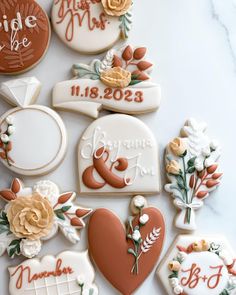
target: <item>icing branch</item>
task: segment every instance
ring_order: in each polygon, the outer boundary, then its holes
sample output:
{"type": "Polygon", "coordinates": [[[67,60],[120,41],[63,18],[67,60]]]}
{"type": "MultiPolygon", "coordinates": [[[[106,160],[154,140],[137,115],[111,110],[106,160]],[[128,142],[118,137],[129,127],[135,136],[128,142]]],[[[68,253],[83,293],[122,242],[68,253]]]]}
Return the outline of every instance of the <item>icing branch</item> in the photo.
{"type": "Polygon", "coordinates": [[[9,157],[9,153],[12,149],[12,143],[10,140],[10,136],[15,132],[15,128],[13,125],[13,119],[10,115],[9,117],[7,117],[5,121],[6,121],[7,127],[5,132],[1,133],[1,129],[0,132],[0,149],[2,149],[2,152],[0,152],[0,157],[7,162],[7,163],[10,167],[14,161],[9,157]]]}

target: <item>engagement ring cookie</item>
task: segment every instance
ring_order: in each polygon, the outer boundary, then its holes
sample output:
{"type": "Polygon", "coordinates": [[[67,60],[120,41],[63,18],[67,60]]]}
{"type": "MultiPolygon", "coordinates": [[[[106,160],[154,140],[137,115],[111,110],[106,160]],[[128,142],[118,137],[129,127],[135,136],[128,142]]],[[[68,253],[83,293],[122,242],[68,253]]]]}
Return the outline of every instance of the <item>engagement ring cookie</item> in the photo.
{"type": "Polygon", "coordinates": [[[44,56],[47,50],[49,44],[51,31],[49,21],[47,15],[35,0],[4,0],[0,2],[0,74],[16,74],[24,72],[36,65],[44,56]]]}
{"type": "Polygon", "coordinates": [[[148,207],[145,198],[141,196],[137,196],[132,199],[130,207],[132,214],[127,220],[126,229],[118,217],[112,212],[106,209],[97,209],[90,218],[88,232],[89,250],[94,261],[99,269],[105,277],[121,294],[130,295],[139,287],[152,271],[161,253],[165,235],[165,226],[163,217],[160,211],[153,207],[148,207]]]}
{"type": "Polygon", "coordinates": [[[122,1],[112,0],[54,0],[53,4],[51,17],[53,26],[55,31],[59,37],[66,45],[79,52],[90,54],[100,53],[110,48],[120,39],[124,39],[128,38],[132,23],[132,13],[131,15],[132,0],[120,0],[122,1]]]}
{"type": "Polygon", "coordinates": [[[235,294],[236,288],[236,274],[235,255],[225,238],[221,236],[207,236],[181,235],[177,237],[157,271],[158,276],[169,295],[181,294],[182,295],[228,295],[235,294]]]}
{"type": "Polygon", "coordinates": [[[57,233],[59,229],[63,234],[71,243],[75,244],[80,241],[79,231],[85,227],[84,218],[88,216],[92,211],[92,209],[83,208],[73,203],[77,193],[72,192],[60,193],[58,186],[52,182],[47,180],[38,182],[32,187],[25,187],[20,179],[13,179],[10,189],[5,189],[0,191],[0,197],[8,203],[4,209],[0,210],[0,255],[7,251],[9,257],[13,258],[17,255],[22,255],[29,258],[36,256],[41,250],[42,242],[53,238],[57,233]]]}
{"type": "Polygon", "coordinates": [[[65,156],[67,145],[67,133],[63,121],[55,111],[47,107],[33,104],[40,92],[41,84],[35,77],[23,78],[2,83],[0,87],[0,95],[4,98],[11,104],[17,107],[10,110],[0,117],[0,161],[9,169],[18,174],[31,176],[47,174],[56,168],[61,162],[65,156]]]}
{"type": "Polygon", "coordinates": [[[27,260],[17,266],[8,268],[10,277],[9,290],[10,295],[44,295],[48,294],[55,295],[98,295],[98,288],[94,283],[95,273],[89,258],[88,251],[82,252],[76,252],[66,251],[55,257],[50,255],[45,256],[41,259],[33,259],[27,260]]]}
{"type": "Polygon", "coordinates": [[[166,151],[166,166],[167,176],[170,182],[171,183],[165,186],[166,191],[170,193],[174,199],[174,204],[180,212],[178,214],[175,221],[175,226],[185,230],[195,230],[197,227],[195,221],[195,211],[202,207],[204,203],[204,201],[214,189],[216,189],[220,182],[222,175],[218,170],[218,159],[221,153],[221,149],[218,143],[214,140],[212,140],[205,134],[206,130],[206,123],[200,123],[193,119],[189,119],[181,131],[181,137],[178,137],[168,144],[166,151]]]}
{"type": "Polygon", "coordinates": [[[154,65],[145,59],[147,49],[145,47],[133,48],[130,45],[117,50],[113,49],[109,51],[103,60],[95,59],[90,65],[80,64],[74,64],[73,69],[74,79],[58,83],[54,88],[53,93],[53,106],[60,110],[64,110],[75,111],[97,119],[100,109],[104,109],[127,114],[139,114],[152,112],[158,109],[161,101],[161,93],[160,86],[152,82],[149,75],[154,65]]]}
{"type": "Polygon", "coordinates": [[[100,195],[123,195],[152,194],[160,192],[160,174],[159,167],[158,150],[155,138],[147,126],[141,121],[134,117],[126,115],[114,114],[96,120],[85,131],[80,140],[78,150],[79,184],[79,190],[81,194],[100,195]]]}

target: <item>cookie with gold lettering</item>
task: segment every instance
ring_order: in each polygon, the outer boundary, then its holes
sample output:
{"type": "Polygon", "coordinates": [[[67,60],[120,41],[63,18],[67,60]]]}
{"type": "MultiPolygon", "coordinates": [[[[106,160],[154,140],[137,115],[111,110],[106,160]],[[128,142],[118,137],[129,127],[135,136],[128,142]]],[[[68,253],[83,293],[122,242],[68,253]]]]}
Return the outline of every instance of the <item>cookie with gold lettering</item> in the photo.
{"type": "Polygon", "coordinates": [[[10,277],[9,290],[10,295],[21,295],[25,294],[30,295],[43,295],[47,294],[60,295],[83,294],[94,295],[98,295],[98,288],[94,283],[95,273],[89,258],[88,251],[78,252],[66,251],[55,257],[50,255],[45,256],[41,259],[29,259],[17,266],[8,268],[10,277]]]}
{"type": "Polygon", "coordinates": [[[53,2],[51,18],[54,29],[61,40],[67,45],[73,49],[83,53],[93,54],[102,52],[110,48],[120,39],[124,39],[128,38],[132,23],[132,13],[131,15],[132,0],[124,0],[120,1],[112,0],[54,0],[53,2]]]}
{"type": "Polygon", "coordinates": [[[160,178],[158,152],[156,141],[153,135],[147,126],[140,120],[131,116],[118,114],[114,114],[100,118],[93,122],[85,131],[80,140],[78,150],[79,188],[80,194],[101,195],[122,195],[151,194],[160,192],[160,178]]]}
{"type": "Polygon", "coordinates": [[[110,49],[103,60],[94,59],[90,65],[80,64],[73,65],[73,79],[57,83],[53,91],[53,106],[60,110],[64,110],[75,111],[97,119],[100,109],[103,109],[132,115],[153,112],[159,108],[161,99],[161,92],[160,85],[153,83],[150,74],[154,65],[146,59],[146,54],[147,48],[143,47],[138,47],[134,48],[130,46],[126,46],[118,49],[110,49]]]}
{"type": "Polygon", "coordinates": [[[0,210],[0,256],[7,252],[9,257],[13,258],[17,255],[22,255],[26,257],[32,258],[40,253],[42,245],[42,241],[48,240],[54,237],[57,233],[59,229],[63,234],[71,243],[75,244],[80,241],[79,231],[85,227],[84,217],[85,219],[93,210],[80,207],[74,201],[76,193],[72,192],[60,193],[58,186],[54,183],[46,180],[37,182],[33,187],[25,187],[20,179],[14,179],[9,189],[4,189],[0,191],[0,198],[7,202],[6,207],[0,210]]]}
{"type": "Polygon", "coordinates": [[[236,263],[235,255],[229,244],[225,238],[221,236],[206,236],[180,235],[176,239],[158,268],[157,274],[169,295],[175,294],[188,295],[224,295],[235,294],[236,288],[236,263]]]}
{"type": "Polygon", "coordinates": [[[49,21],[47,15],[37,2],[33,0],[3,0],[0,4],[0,74],[16,74],[24,72],[36,65],[44,56],[47,50],[49,44],[51,32],[49,21]]]}

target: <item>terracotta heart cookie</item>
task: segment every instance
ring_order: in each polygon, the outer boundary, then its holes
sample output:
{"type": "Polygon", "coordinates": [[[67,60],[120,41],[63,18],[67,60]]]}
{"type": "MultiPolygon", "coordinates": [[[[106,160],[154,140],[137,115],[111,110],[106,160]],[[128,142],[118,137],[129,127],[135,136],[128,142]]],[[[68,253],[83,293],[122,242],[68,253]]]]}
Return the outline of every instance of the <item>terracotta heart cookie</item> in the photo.
{"type": "Polygon", "coordinates": [[[88,231],[89,251],[97,266],[109,282],[124,295],[130,295],[140,286],[150,273],[154,267],[161,253],[165,234],[165,226],[163,217],[159,210],[153,207],[147,207],[146,200],[141,196],[136,196],[131,202],[131,208],[133,215],[129,217],[126,230],[118,217],[113,213],[106,209],[97,209],[90,219],[88,231]]]}
{"type": "Polygon", "coordinates": [[[5,74],[14,74],[21,73],[26,71],[38,63],[43,57],[48,47],[51,31],[49,21],[47,15],[35,0],[5,0],[0,2],[0,73],[5,74]]]}

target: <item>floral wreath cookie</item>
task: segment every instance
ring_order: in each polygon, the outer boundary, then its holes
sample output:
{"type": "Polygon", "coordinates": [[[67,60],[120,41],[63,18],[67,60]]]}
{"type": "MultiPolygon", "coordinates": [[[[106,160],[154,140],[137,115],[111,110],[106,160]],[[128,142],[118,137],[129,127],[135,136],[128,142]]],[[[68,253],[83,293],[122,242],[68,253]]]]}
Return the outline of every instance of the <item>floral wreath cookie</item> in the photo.
{"type": "Polygon", "coordinates": [[[236,288],[236,276],[235,255],[226,240],[222,236],[212,237],[200,237],[192,235],[179,235],[175,241],[157,271],[158,276],[162,282],[166,290],[169,295],[175,294],[188,295],[226,295],[235,294],[236,288]]]}
{"type": "Polygon", "coordinates": [[[153,207],[148,207],[146,199],[142,196],[136,196],[131,200],[130,207],[132,214],[128,219],[125,229],[119,218],[112,212],[106,209],[97,209],[90,218],[88,230],[89,251],[98,268],[109,282],[122,294],[127,295],[131,295],[143,282],[151,272],[160,256],[164,240],[165,232],[165,225],[163,217],[160,211],[153,207]]]}
{"type": "Polygon", "coordinates": [[[42,242],[50,239],[54,237],[60,229],[63,234],[71,243],[76,244],[80,240],[78,230],[85,228],[84,218],[88,216],[93,210],[84,208],[77,205],[73,202],[77,194],[73,192],[68,192],[61,194],[57,185],[50,181],[38,181],[32,188],[28,187],[24,187],[22,181],[18,179],[13,179],[10,189],[5,189],[0,191],[0,197],[8,203],[4,209],[0,210],[0,255],[7,251],[9,257],[13,258],[17,255],[22,255],[29,258],[36,256],[41,250],[42,242]]]}
{"type": "Polygon", "coordinates": [[[178,137],[168,144],[166,151],[166,166],[167,176],[170,182],[171,183],[165,186],[166,191],[172,194],[174,200],[174,204],[180,211],[175,221],[175,226],[182,229],[191,231],[196,229],[195,216],[195,211],[202,207],[204,203],[203,201],[209,196],[210,192],[217,188],[220,182],[222,175],[218,170],[218,159],[221,153],[221,149],[219,145],[215,140],[211,140],[205,133],[206,129],[206,123],[200,123],[193,119],[189,119],[181,132],[182,137],[178,137]]]}
{"type": "Polygon", "coordinates": [[[2,83],[0,87],[0,95],[16,108],[11,109],[0,117],[0,161],[9,169],[18,174],[33,176],[46,174],[55,169],[61,162],[65,155],[67,147],[67,133],[63,121],[57,113],[48,107],[33,104],[40,92],[41,84],[35,77],[23,78],[2,83]]]}
{"type": "Polygon", "coordinates": [[[140,120],[131,116],[119,114],[112,114],[114,115],[105,116],[94,121],[84,132],[80,140],[78,148],[79,189],[81,194],[90,195],[121,195],[154,194],[160,192],[160,176],[158,152],[157,144],[153,135],[147,126],[140,120]]]}
{"type": "Polygon", "coordinates": [[[67,294],[68,295],[76,294],[81,295],[98,295],[98,288],[94,283],[95,273],[89,258],[88,251],[82,252],[76,252],[66,251],[55,257],[50,255],[44,256],[41,260],[37,259],[29,259],[17,266],[12,267],[8,267],[10,279],[9,288],[10,295],[21,295],[25,294],[30,295],[44,294],[63,295],[67,294]]]}
{"type": "Polygon", "coordinates": [[[16,74],[24,72],[36,65],[44,56],[47,50],[50,40],[51,31],[49,21],[47,15],[35,0],[3,0],[0,4],[0,62],[1,60],[0,69],[0,74],[16,74]]]}
{"type": "Polygon", "coordinates": [[[132,4],[132,0],[123,0],[119,1],[115,0],[54,0],[53,2],[51,18],[54,29],[57,34],[62,41],[71,48],[77,51],[84,53],[93,54],[102,52],[110,48],[120,39],[127,39],[132,26],[132,16],[131,12],[132,4]]]}
{"type": "Polygon", "coordinates": [[[130,45],[116,50],[115,49],[109,50],[103,61],[96,59],[89,65],[81,64],[74,64],[73,69],[74,79],[58,83],[54,88],[53,93],[53,106],[58,109],[74,111],[87,115],[97,119],[100,109],[105,109],[117,112],[129,114],[139,114],[151,112],[157,110],[160,104],[161,98],[161,91],[159,85],[151,82],[150,73],[154,65],[145,59],[147,49],[145,47],[133,48],[130,45]]]}

